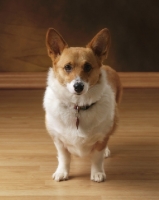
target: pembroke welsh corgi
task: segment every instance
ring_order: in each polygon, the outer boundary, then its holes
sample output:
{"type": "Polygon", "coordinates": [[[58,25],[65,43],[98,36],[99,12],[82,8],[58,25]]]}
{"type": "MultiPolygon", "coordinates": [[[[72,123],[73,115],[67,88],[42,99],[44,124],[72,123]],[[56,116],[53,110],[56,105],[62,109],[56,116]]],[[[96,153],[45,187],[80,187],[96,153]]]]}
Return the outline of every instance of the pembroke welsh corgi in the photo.
{"type": "Polygon", "coordinates": [[[122,89],[121,83],[115,70],[102,64],[103,60],[107,58],[110,45],[110,33],[108,29],[102,29],[91,41],[86,47],[69,47],[61,35],[55,30],[55,29],[51,28],[47,31],[46,39],[46,43],[48,54],[52,61],[52,66],[49,71],[46,91],[44,97],[44,108],[46,113],[45,120],[47,130],[51,136],[57,149],[58,155],[58,166],[52,177],[57,181],[67,180],[69,177],[71,154],[81,157],[91,154],[91,180],[97,182],[101,182],[105,180],[106,176],[104,168],[104,157],[106,157],[110,154],[107,144],[109,137],[114,131],[117,124],[118,116],[117,106],[120,100],[122,89]]]}

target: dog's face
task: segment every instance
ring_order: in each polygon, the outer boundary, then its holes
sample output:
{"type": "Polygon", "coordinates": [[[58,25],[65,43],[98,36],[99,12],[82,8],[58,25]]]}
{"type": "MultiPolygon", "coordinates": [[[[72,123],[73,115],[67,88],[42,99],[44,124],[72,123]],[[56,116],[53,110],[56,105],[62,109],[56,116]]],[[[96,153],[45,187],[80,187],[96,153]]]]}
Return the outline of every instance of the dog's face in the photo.
{"type": "Polygon", "coordinates": [[[102,66],[102,62],[107,56],[110,44],[110,35],[108,29],[104,29],[99,32],[85,48],[81,47],[69,47],[62,37],[58,32],[51,28],[47,31],[46,39],[46,43],[48,51],[48,55],[50,56],[53,63],[53,69],[56,77],[61,84],[67,88],[70,93],[74,94],[79,95],[83,94],[87,92],[91,86],[95,85],[99,81],[100,73],[100,67],[102,66]]]}

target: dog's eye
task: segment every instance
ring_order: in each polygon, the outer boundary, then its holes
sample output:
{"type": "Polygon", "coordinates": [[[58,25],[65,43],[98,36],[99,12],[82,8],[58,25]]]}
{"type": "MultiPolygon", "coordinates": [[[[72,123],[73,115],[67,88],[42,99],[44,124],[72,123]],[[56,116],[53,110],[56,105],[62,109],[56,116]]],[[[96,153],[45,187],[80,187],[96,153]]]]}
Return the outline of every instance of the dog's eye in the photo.
{"type": "Polygon", "coordinates": [[[86,72],[90,72],[92,68],[91,64],[87,63],[85,63],[84,66],[84,71],[86,72]]]}
{"type": "Polygon", "coordinates": [[[68,71],[68,73],[72,71],[72,66],[69,64],[67,64],[64,68],[67,73],[68,71]]]}

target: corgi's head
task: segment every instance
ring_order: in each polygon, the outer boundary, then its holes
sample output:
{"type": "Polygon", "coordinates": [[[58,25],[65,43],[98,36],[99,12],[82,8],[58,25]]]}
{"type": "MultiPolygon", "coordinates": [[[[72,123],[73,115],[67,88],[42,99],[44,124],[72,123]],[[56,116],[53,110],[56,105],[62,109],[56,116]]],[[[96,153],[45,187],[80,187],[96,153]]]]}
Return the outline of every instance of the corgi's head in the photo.
{"type": "Polygon", "coordinates": [[[107,57],[110,44],[110,34],[108,29],[103,29],[87,44],[86,48],[80,47],[69,47],[61,35],[54,29],[50,28],[47,32],[46,39],[46,43],[48,54],[52,60],[54,73],[59,82],[68,89],[69,92],[73,94],[80,95],[86,93],[90,87],[98,83],[100,77],[101,71],[100,69],[102,65],[103,60],[107,57]]]}

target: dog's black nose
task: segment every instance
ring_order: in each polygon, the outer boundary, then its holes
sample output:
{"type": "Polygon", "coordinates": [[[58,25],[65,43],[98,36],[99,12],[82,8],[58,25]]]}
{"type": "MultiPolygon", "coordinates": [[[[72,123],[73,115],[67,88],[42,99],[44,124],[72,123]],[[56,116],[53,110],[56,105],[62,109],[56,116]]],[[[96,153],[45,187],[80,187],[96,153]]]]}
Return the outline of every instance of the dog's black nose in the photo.
{"type": "Polygon", "coordinates": [[[84,88],[84,84],[82,82],[78,82],[74,84],[74,88],[77,93],[81,93],[82,92],[84,88]]]}

